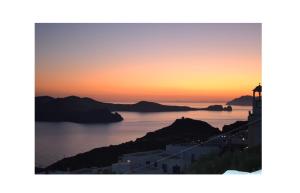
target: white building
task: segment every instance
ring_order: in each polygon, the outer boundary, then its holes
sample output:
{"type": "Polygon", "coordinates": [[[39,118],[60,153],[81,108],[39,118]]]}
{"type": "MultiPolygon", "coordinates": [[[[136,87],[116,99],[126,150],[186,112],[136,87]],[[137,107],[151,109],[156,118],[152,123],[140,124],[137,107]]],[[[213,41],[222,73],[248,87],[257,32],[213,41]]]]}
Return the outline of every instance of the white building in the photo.
{"type": "Polygon", "coordinates": [[[217,153],[221,150],[218,146],[207,145],[195,144],[175,144],[173,145],[167,145],[165,150],[158,150],[126,154],[123,155],[118,163],[112,164],[112,171],[115,173],[119,173],[123,174],[128,173],[152,174],[173,173],[181,173],[185,169],[189,167],[195,160],[199,159],[203,156],[208,154],[217,153]]]}
{"type": "Polygon", "coordinates": [[[123,162],[119,161],[119,162],[112,164],[112,172],[115,173],[122,174],[126,174],[131,173],[131,166],[129,162],[123,162]]]}
{"type": "Polygon", "coordinates": [[[250,123],[248,127],[248,144],[250,147],[253,146],[260,145],[262,142],[262,98],[261,94],[262,90],[262,86],[260,84],[254,89],[253,90],[253,102],[252,107],[253,105],[252,112],[253,113],[249,112],[248,120],[249,122],[250,123]],[[258,93],[258,96],[256,96],[256,93],[258,93]]]}
{"type": "Polygon", "coordinates": [[[150,168],[150,164],[154,162],[160,158],[159,155],[165,152],[163,151],[165,150],[154,150],[152,151],[138,152],[136,153],[124,154],[120,159],[118,163],[112,164],[112,171],[116,173],[136,173],[137,170],[146,169],[146,168],[150,168]]]}

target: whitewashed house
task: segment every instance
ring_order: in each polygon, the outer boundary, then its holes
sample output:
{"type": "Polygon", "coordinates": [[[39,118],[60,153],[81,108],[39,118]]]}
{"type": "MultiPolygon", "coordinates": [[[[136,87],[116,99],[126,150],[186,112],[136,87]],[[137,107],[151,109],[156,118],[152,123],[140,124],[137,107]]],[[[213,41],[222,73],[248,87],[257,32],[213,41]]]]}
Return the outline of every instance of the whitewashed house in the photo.
{"type": "Polygon", "coordinates": [[[113,173],[122,174],[126,174],[130,173],[131,169],[130,168],[131,166],[129,162],[120,162],[119,160],[119,162],[112,164],[112,171],[113,173]]]}
{"type": "Polygon", "coordinates": [[[127,173],[154,174],[161,174],[182,173],[182,171],[190,166],[195,160],[199,159],[203,156],[208,154],[217,153],[221,150],[218,146],[197,144],[191,143],[185,144],[177,144],[167,145],[165,150],[158,150],[125,154],[121,157],[119,162],[112,165],[112,171],[115,173],[119,173],[123,174],[127,173]]]}
{"type": "Polygon", "coordinates": [[[143,169],[150,168],[151,163],[152,163],[159,159],[159,154],[164,153],[164,150],[155,150],[151,151],[139,152],[136,153],[124,154],[120,159],[118,163],[112,164],[112,171],[115,173],[135,173],[137,169],[138,170],[143,169]]]}

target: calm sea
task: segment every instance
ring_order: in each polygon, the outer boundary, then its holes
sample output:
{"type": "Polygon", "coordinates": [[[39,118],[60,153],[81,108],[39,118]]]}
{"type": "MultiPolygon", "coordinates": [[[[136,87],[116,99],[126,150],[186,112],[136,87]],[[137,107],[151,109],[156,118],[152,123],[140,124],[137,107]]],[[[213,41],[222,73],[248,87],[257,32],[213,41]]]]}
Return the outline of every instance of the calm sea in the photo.
{"type": "MultiPolygon", "coordinates": [[[[147,132],[156,130],[167,126],[174,122],[177,118],[185,117],[202,120],[207,122],[213,126],[221,129],[226,124],[230,124],[238,120],[246,120],[251,107],[233,106],[233,111],[231,112],[194,111],[184,112],[171,112],[149,113],[121,112],[120,113],[124,119],[122,122],[106,124],[81,124],[66,122],[55,123],[47,122],[35,122],[35,166],[43,167],[53,163],[63,158],[75,155],[79,153],[85,152],[98,147],[113,145],[132,140],[144,136],[147,132]]],[[[212,104],[219,104],[224,105],[224,103],[163,103],[161,104],[176,105],[183,105],[193,107],[206,107],[212,104]]]]}

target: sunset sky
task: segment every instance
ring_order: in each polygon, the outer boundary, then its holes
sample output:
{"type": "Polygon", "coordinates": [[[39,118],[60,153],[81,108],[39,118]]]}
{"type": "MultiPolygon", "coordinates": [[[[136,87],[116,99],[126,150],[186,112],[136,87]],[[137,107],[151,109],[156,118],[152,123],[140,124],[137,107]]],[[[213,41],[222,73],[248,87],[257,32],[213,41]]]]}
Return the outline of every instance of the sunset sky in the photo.
{"type": "Polygon", "coordinates": [[[60,97],[74,95],[93,98],[102,101],[111,102],[115,101],[134,102],[142,100],[157,101],[226,101],[243,95],[250,94],[252,89],[261,81],[261,24],[36,24],[35,29],[36,69],[36,96],[45,95],[60,97]]]}

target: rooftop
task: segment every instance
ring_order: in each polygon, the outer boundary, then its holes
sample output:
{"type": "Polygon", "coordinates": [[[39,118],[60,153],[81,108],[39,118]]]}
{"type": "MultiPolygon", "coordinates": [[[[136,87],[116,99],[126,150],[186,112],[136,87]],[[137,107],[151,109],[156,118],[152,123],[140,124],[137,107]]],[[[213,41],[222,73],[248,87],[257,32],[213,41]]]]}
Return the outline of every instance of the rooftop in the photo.
{"type": "Polygon", "coordinates": [[[157,150],[153,150],[149,151],[139,152],[133,153],[125,154],[122,156],[144,156],[150,154],[159,154],[164,152],[164,150],[159,150],[161,149],[157,150]]]}
{"type": "Polygon", "coordinates": [[[253,91],[256,92],[262,92],[262,86],[260,84],[254,88],[253,91]]]}
{"type": "Polygon", "coordinates": [[[201,144],[199,143],[181,143],[177,144],[170,144],[167,146],[177,146],[190,147],[201,144]]]}
{"type": "Polygon", "coordinates": [[[170,159],[182,159],[180,157],[176,155],[172,155],[164,152],[164,153],[159,154],[160,157],[170,159]]]}

